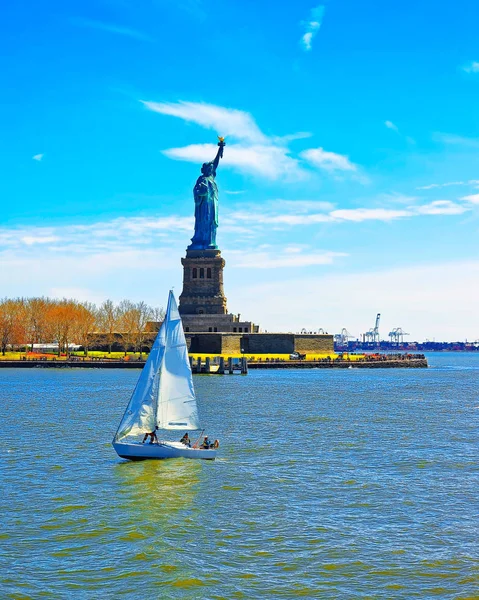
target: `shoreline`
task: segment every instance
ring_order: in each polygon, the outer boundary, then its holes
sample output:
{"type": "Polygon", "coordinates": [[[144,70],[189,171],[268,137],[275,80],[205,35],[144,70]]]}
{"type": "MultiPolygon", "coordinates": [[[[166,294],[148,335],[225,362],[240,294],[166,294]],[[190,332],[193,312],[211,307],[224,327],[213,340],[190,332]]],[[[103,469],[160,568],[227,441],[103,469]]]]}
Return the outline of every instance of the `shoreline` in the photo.
{"type": "MultiPolygon", "coordinates": [[[[410,358],[406,359],[354,361],[293,361],[257,361],[248,363],[248,369],[318,369],[378,368],[428,368],[427,358],[410,358]]],[[[146,363],[143,361],[99,360],[84,361],[80,360],[67,361],[45,360],[0,360],[0,368],[52,368],[63,369],[67,368],[108,369],[116,368],[125,369],[142,369],[146,363]]]]}

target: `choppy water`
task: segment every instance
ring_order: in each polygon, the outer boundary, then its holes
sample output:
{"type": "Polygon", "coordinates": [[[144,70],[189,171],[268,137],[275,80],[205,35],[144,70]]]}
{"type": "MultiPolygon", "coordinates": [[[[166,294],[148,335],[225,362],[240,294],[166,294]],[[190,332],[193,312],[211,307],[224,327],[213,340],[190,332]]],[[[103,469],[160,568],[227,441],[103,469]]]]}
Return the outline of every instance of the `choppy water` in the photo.
{"type": "Polygon", "coordinates": [[[1,425],[0,430],[0,517],[0,598],[216,598],[479,598],[479,464],[479,355],[430,355],[430,370],[367,370],[255,371],[246,376],[195,377],[202,419],[210,435],[221,438],[220,459],[215,462],[177,460],[130,463],[118,459],[110,443],[139,372],[127,370],[0,370],[1,425]]]}

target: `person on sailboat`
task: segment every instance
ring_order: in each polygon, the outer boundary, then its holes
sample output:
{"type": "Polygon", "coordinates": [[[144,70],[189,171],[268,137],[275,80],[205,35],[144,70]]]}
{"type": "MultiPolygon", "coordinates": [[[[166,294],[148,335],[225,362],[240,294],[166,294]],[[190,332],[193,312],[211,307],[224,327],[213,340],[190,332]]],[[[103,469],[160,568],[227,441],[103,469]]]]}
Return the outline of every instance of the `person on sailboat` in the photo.
{"type": "Polygon", "coordinates": [[[191,442],[188,433],[186,432],[181,439],[180,442],[189,447],[191,447],[191,442]]]}
{"type": "Polygon", "coordinates": [[[145,442],[149,436],[150,438],[150,444],[154,443],[154,442],[158,443],[158,440],[156,435],[156,431],[158,428],[158,426],[156,426],[154,431],[149,433],[145,433],[142,443],[146,443],[145,442]]]}
{"type": "Polygon", "coordinates": [[[204,436],[203,442],[202,443],[200,447],[202,449],[208,449],[210,448],[210,444],[208,440],[208,436],[204,436]]]}

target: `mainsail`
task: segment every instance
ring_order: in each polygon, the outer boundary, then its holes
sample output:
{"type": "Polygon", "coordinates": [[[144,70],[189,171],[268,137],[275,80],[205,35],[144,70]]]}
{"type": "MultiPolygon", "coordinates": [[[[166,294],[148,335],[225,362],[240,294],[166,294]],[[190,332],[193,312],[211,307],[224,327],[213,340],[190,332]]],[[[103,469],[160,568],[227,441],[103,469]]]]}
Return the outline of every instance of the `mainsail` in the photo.
{"type": "Polygon", "coordinates": [[[135,435],[154,431],[156,426],[161,429],[175,429],[192,430],[199,429],[199,424],[196,401],[186,342],[176,300],[170,290],[166,315],[123,417],[115,437],[117,441],[129,435],[135,435]]]}

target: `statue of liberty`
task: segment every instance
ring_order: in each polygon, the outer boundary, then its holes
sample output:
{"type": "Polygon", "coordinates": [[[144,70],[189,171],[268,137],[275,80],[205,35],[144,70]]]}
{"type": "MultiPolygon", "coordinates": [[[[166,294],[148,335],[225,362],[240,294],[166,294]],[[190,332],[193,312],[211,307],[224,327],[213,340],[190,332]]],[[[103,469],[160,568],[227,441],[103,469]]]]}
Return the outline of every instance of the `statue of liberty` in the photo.
{"type": "Polygon", "coordinates": [[[224,138],[218,136],[219,142],[219,148],[214,161],[203,164],[201,170],[202,175],[198,179],[193,190],[195,205],[195,228],[194,235],[187,249],[192,250],[219,249],[216,243],[216,233],[218,225],[218,189],[215,181],[216,173],[220,158],[223,158],[223,149],[225,145],[224,138]]]}

